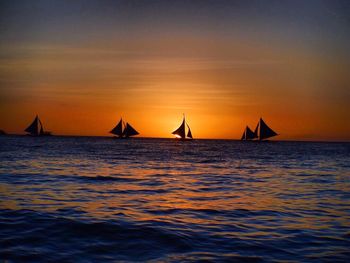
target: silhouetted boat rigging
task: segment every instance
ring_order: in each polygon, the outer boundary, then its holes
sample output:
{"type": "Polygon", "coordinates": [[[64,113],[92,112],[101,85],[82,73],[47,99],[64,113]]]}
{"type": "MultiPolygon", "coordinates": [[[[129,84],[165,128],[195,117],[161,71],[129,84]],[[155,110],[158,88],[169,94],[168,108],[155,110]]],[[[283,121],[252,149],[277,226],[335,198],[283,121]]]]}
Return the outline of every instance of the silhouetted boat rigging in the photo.
{"type": "Polygon", "coordinates": [[[246,128],[242,136],[241,140],[252,140],[258,137],[256,135],[247,125],[246,128]]]}
{"type": "Polygon", "coordinates": [[[52,135],[51,132],[45,131],[44,130],[42,123],[38,116],[37,114],[34,120],[25,130],[28,134],[28,135],[35,136],[48,136],[52,135]]]}
{"type": "Polygon", "coordinates": [[[174,135],[178,138],[184,140],[189,139],[193,139],[193,138],[190,127],[189,126],[185,119],[185,116],[183,116],[183,121],[179,128],[177,129],[173,132],[171,133],[174,135]],[[188,129],[187,136],[186,135],[186,125],[188,129]]]}
{"type": "Polygon", "coordinates": [[[247,126],[242,136],[241,140],[250,140],[257,139],[260,141],[267,139],[274,136],[279,135],[274,131],[264,122],[262,118],[260,118],[260,119],[254,131],[254,132],[247,126]]]}
{"type": "Polygon", "coordinates": [[[116,135],[118,139],[119,138],[126,138],[140,134],[128,123],[125,124],[121,118],[119,122],[110,132],[112,134],[116,135]]]}

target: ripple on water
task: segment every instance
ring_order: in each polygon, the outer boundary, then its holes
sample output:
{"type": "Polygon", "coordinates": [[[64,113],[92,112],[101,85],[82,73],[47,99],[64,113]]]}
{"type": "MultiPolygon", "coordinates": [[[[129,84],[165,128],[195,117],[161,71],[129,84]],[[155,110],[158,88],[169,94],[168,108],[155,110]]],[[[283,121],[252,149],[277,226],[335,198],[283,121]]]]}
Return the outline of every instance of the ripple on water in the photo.
{"type": "Polygon", "coordinates": [[[18,262],[47,262],[84,261],[88,259],[95,262],[118,261],[142,261],[149,260],[178,262],[217,261],[250,262],[315,261],[345,262],[349,258],[350,236],[350,214],[349,147],[343,144],[279,142],[262,144],[256,143],[248,144],[236,141],[198,140],[188,143],[151,139],[117,140],[90,137],[80,138],[69,137],[33,138],[9,136],[0,140],[0,259],[18,262]]]}

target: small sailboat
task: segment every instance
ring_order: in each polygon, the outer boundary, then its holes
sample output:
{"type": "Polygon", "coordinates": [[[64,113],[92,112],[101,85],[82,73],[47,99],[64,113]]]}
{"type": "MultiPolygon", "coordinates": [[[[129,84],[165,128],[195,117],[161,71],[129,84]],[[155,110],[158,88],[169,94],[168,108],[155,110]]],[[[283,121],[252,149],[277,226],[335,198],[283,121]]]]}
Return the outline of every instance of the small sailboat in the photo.
{"type": "Polygon", "coordinates": [[[37,114],[34,120],[24,131],[28,133],[27,135],[34,136],[48,136],[52,135],[51,132],[45,131],[44,130],[42,123],[38,116],[37,114]]]}
{"type": "Polygon", "coordinates": [[[252,140],[258,137],[257,136],[247,125],[241,138],[241,140],[252,140]]]}
{"type": "Polygon", "coordinates": [[[241,138],[241,140],[245,140],[245,141],[257,139],[260,141],[267,139],[274,136],[279,135],[274,131],[264,122],[262,118],[260,118],[260,119],[254,131],[254,133],[247,125],[246,127],[241,138]]]}
{"type": "Polygon", "coordinates": [[[128,123],[125,124],[121,118],[117,125],[109,132],[117,136],[117,138],[128,138],[132,136],[134,136],[140,134],[128,123]]]}
{"type": "Polygon", "coordinates": [[[182,140],[190,139],[194,139],[193,138],[190,127],[189,126],[185,119],[185,116],[183,116],[183,121],[179,128],[172,132],[172,134],[176,136],[176,138],[178,138],[182,140]],[[187,136],[186,135],[186,125],[188,129],[187,136]]]}
{"type": "Polygon", "coordinates": [[[269,138],[271,137],[279,135],[274,131],[264,122],[262,118],[261,117],[258,123],[254,132],[255,135],[258,140],[261,141],[269,138]]]}

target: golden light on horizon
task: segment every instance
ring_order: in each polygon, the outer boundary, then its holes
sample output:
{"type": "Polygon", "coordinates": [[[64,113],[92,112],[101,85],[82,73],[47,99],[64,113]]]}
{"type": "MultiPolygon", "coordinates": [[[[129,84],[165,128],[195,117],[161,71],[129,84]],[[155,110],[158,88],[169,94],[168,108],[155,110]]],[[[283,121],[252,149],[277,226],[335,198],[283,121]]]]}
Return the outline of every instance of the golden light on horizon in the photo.
{"type": "Polygon", "coordinates": [[[246,125],[253,128],[261,116],[281,135],[277,139],[329,140],[350,140],[350,126],[347,115],[347,86],[349,79],[345,69],[346,60],[330,57],[326,59],[307,47],[295,47],[287,43],[276,45],[268,45],[253,37],[240,42],[233,37],[212,38],[209,43],[207,37],[182,34],[175,34],[168,38],[160,38],[156,35],[143,36],[139,38],[110,39],[109,45],[100,41],[78,44],[59,44],[4,45],[1,49],[2,54],[20,54],[10,57],[4,55],[0,67],[3,86],[0,99],[1,128],[10,133],[21,133],[37,113],[47,129],[58,135],[88,135],[107,136],[121,116],[136,128],[142,137],[158,137],[173,138],[172,131],[177,128],[184,112],[195,138],[239,139],[246,125]]]}

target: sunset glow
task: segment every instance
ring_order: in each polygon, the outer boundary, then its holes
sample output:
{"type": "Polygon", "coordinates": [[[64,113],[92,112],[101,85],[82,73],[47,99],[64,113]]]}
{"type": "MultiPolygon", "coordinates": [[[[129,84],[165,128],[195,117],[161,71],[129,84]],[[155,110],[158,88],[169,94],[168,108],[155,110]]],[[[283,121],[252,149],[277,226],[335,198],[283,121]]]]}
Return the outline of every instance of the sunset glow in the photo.
{"type": "Polygon", "coordinates": [[[330,1],[316,7],[302,1],[292,5],[266,2],[267,7],[257,8],[243,1],[237,6],[234,1],[224,1],[225,8],[213,1],[204,1],[199,5],[182,0],[168,5],[159,0],[152,4],[138,4],[128,1],[117,1],[102,5],[97,2],[38,1],[34,3],[11,1],[3,3],[0,34],[0,108],[1,128],[10,133],[21,133],[38,113],[45,127],[56,135],[94,135],[105,136],[121,117],[126,119],[145,137],[173,137],[170,132],[179,125],[179,116],[184,112],[188,117],[195,138],[222,138],[239,139],[246,125],[254,128],[261,116],[280,134],[279,139],[316,140],[350,140],[350,125],[348,114],[350,97],[348,68],[349,54],[348,49],[349,39],[346,15],[339,6],[330,1]]]}
{"type": "Polygon", "coordinates": [[[298,262],[348,262],[350,242],[350,115],[350,0],[30,0],[0,0],[0,262],[298,262]]]}

